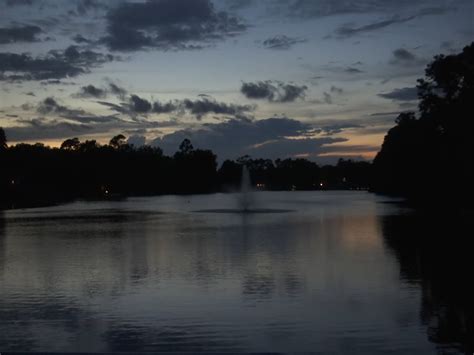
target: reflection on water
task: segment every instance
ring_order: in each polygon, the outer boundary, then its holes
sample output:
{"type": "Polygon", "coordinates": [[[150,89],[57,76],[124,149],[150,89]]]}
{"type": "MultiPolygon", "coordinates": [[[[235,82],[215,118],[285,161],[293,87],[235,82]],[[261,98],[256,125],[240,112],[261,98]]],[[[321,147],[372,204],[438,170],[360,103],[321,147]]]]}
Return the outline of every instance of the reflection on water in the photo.
{"type": "Polygon", "coordinates": [[[78,203],[55,207],[4,212],[0,220],[0,351],[275,351],[319,351],[327,353],[368,353],[385,352],[426,353],[468,350],[472,347],[472,309],[468,293],[463,292],[467,282],[450,256],[467,249],[458,245],[446,254],[446,235],[453,238],[453,229],[427,228],[430,222],[369,193],[327,192],[256,193],[257,207],[292,212],[256,214],[192,212],[208,208],[235,210],[235,195],[140,198],[114,202],[78,203]],[[425,249],[430,234],[438,242],[425,249]],[[450,261],[448,267],[440,260],[450,261]]]}
{"type": "Polygon", "coordinates": [[[465,353],[471,354],[474,350],[474,294],[471,283],[473,278],[472,269],[472,254],[469,240],[472,233],[472,223],[466,217],[452,216],[442,216],[423,213],[406,216],[395,215],[383,217],[383,225],[384,237],[388,247],[394,252],[400,264],[400,272],[403,280],[420,288],[422,292],[422,307],[420,315],[421,321],[427,328],[427,335],[430,341],[439,344],[443,352],[448,353],[454,344],[465,353]]]}

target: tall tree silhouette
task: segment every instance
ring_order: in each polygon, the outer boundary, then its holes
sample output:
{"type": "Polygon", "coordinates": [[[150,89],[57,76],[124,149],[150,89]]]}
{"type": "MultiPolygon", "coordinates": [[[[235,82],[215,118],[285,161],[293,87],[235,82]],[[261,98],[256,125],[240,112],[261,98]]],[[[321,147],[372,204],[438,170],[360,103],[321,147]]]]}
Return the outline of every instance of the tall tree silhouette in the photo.
{"type": "Polygon", "coordinates": [[[67,139],[61,144],[60,148],[66,150],[76,150],[79,148],[80,144],[80,142],[78,138],[76,136],[75,138],[67,139]]]}
{"type": "Polygon", "coordinates": [[[474,189],[472,183],[474,179],[474,114],[472,98],[474,97],[474,42],[464,48],[460,54],[447,56],[439,55],[427,66],[424,79],[418,79],[418,91],[420,100],[418,116],[414,113],[402,113],[396,120],[397,125],[387,133],[381,150],[374,160],[376,174],[374,190],[402,194],[415,198],[425,199],[431,197],[451,199],[462,196],[465,201],[472,199],[474,189]]]}
{"type": "Polygon", "coordinates": [[[6,149],[7,147],[7,140],[6,135],[2,127],[0,127],[0,149],[6,149]]]}
{"type": "Polygon", "coordinates": [[[124,135],[120,134],[115,136],[109,141],[109,145],[114,148],[117,149],[118,149],[125,144],[126,144],[126,138],[124,135]]]}

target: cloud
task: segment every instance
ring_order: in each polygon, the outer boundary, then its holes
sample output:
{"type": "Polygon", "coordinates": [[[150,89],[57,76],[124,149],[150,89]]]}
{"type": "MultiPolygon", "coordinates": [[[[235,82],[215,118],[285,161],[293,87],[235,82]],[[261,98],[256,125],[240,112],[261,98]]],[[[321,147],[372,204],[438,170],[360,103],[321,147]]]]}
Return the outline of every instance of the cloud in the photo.
{"type": "Polygon", "coordinates": [[[189,113],[199,119],[208,114],[227,115],[239,117],[244,117],[246,113],[254,110],[256,106],[246,105],[241,105],[216,101],[216,100],[206,95],[197,100],[186,99],[180,100],[176,100],[165,102],[155,101],[153,102],[134,94],[129,97],[128,102],[123,102],[119,105],[110,102],[98,101],[98,103],[108,107],[117,112],[132,115],[157,113],[155,114],[173,113],[177,115],[181,115],[185,113],[189,113]]]}
{"type": "Polygon", "coordinates": [[[335,85],[331,86],[330,91],[333,93],[337,94],[341,94],[343,93],[343,89],[335,86],[333,86],[335,85]]]}
{"type": "Polygon", "coordinates": [[[248,82],[243,82],[240,90],[248,99],[265,99],[270,102],[292,102],[298,99],[304,100],[308,87],[304,85],[300,86],[293,84],[284,83],[279,81],[275,81],[267,80],[268,81],[248,82]]]}
{"type": "Polygon", "coordinates": [[[271,37],[263,41],[263,46],[268,49],[273,49],[286,50],[290,49],[293,45],[299,43],[303,43],[307,41],[306,39],[297,38],[293,37],[289,37],[285,35],[276,35],[278,36],[271,37]]]}
{"type": "Polygon", "coordinates": [[[332,97],[329,93],[325,92],[323,92],[323,99],[326,104],[332,104],[332,97]]]}
{"type": "Polygon", "coordinates": [[[352,67],[348,67],[343,70],[345,73],[352,74],[360,74],[365,72],[357,68],[352,67]]]}
{"type": "Polygon", "coordinates": [[[347,24],[340,27],[336,30],[336,34],[340,37],[348,37],[353,36],[357,34],[365,32],[369,32],[384,28],[392,25],[406,22],[416,18],[416,16],[412,16],[401,18],[396,16],[390,19],[376,22],[362,26],[358,27],[353,27],[347,24]]]}
{"type": "MultiPolygon", "coordinates": [[[[426,16],[435,15],[441,15],[453,9],[453,7],[439,6],[437,7],[431,7],[423,8],[417,11],[411,16],[401,17],[396,15],[384,20],[374,22],[364,25],[356,27],[352,25],[348,24],[343,25],[338,28],[335,32],[337,37],[343,38],[346,37],[350,37],[362,33],[375,31],[381,29],[397,24],[403,23],[419,18],[426,16]]],[[[396,1],[396,4],[400,6],[404,6],[403,2],[396,1]]],[[[384,1],[379,1],[380,4],[384,1]]],[[[387,13],[391,13],[388,10],[387,13]]],[[[423,1],[420,3],[424,3],[423,1]]]]}
{"type": "Polygon", "coordinates": [[[410,101],[417,100],[418,98],[418,91],[416,87],[407,87],[403,88],[399,88],[387,93],[381,93],[377,95],[379,96],[387,99],[391,99],[395,101],[410,101]]]}
{"type": "Polygon", "coordinates": [[[60,79],[77,76],[89,72],[91,68],[99,66],[114,59],[111,55],[95,52],[91,50],[82,50],[75,46],[69,46],[66,50],[62,51],[56,50],[48,52],[47,56],[37,57],[33,57],[29,54],[25,53],[21,54],[11,53],[0,53],[0,81],[44,80],[51,79],[60,79]]]}
{"type": "MultiPolygon", "coordinates": [[[[47,97],[36,106],[36,112],[45,116],[54,116],[67,119],[67,120],[85,124],[95,123],[116,122],[121,120],[115,116],[111,115],[105,116],[100,116],[92,114],[87,112],[82,109],[73,109],[63,105],[59,104],[55,98],[51,97],[47,97]]],[[[29,109],[29,106],[24,108],[29,109]]]]}
{"type": "Polygon", "coordinates": [[[80,0],[76,2],[76,11],[77,15],[83,16],[84,15],[91,11],[104,10],[108,8],[108,2],[104,1],[94,0],[80,0]]]}
{"type": "Polygon", "coordinates": [[[151,111],[152,105],[150,102],[145,99],[143,99],[136,95],[131,95],[130,100],[130,106],[131,111],[138,113],[146,113],[151,111]]]}
{"type": "Polygon", "coordinates": [[[72,38],[73,41],[78,44],[89,44],[93,42],[92,40],[88,39],[83,36],[79,34],[78,34],[73,37],[72,38]]]}
{"type": "Polygon", "coordinates": [[[340,133],[348,129],[363,128],[364,128],[364,125],[358,123],[344,122],[334,122],[334,123],[322,125],[320,128],[321,132],[325,134],[326,135],[331,135],[335,134],[340,133]]]}
{"type": "Polygon", "coordinates": [[[69,115],[80,115],[86,113],[82,110],[74,110],[67,107],[59,104],[53,97],[46,97],[37,107],[37,112],[44,115],[48,114],[69,115]]]}
{"type": "Polygon", "coordinates": [[[23,141],[40,140],[62,138],[71,137],[90,133],[92,129],[89,125],[81,124],[77,124],[66,122],[62,122],[55,120],[47,120],[43,118],[36,118],[29,120],[18,120],[17,122],[21,124],[21,126],[15,126],[6,128],[5,131],[11,141],[23,141]]]}
{"type": "Polygon", "coordinates": [[[179,103],[178,103],[170,101],[166,103],[163,103],[159,101],[154,101],[152,111],[157,114],[168,113],[174,112],[180,110],[179,103]]]}
{"type": "Polygon", "coordinates": [[[166,154],[173,154],[183,139],[189,138],[196,148],[210,149],[217,153],[220,160],[233,159],[246,154],[256,157],[275,158],[281,158],[303,154],[317,155],[325,150],[327,145],[338,142],[347,141],[343,138],[324,137],[316,138],[303,136],[313,130],[312,126],[290,118],[270,118],[261,120],[239,120],[235,119],[215,124],[205,124],[201,129],[193,130],[189,129],[179,130],[175,132],[153,140],[151,144],[162,148],[166,154]]]}
{"type": "Polygon", "coordinates": [[[93,85],[82,86],[78,94],[76,94],[77,97],[86,98],[103,98],[107,96],[107,94],[106,90],[96,87],[93,85]]]}
{"type": "Polygon", "coordinates": [[[5,5],[10,7],[19,6],[28,6],[38,2],[38,0],[5,0],[5,5]]]}
{"type": "Polygon", "coordinates": [[[401,48],[400,48],[393,51],[393,54],[396,60],[405,61],[412,61],[416,59],[416,56],[412,53],[405,49],[401,48]]]}
{"type": "Polygon", "coordinates": [[[238,18],[234,17],[223,11],[217,12],[210,0],[150,0],[143,2],[123,3],[107,12],[107,27],[108,35],[101,40],[112,50],[125,51],[131,51],[149,48],[154,48],[166,50],[171,49],[195,49],[224,38],[234,36],[244,31],[246,27],[238,18]]]}
{"type": "Polygon", "coordinates": [[[127,90],[110,81],[108,82],[110,94],[111,93],[123,99],[127,93],[127,90]]]}
{"type": "Polygon", "coordinates": [[[192,114],[193,114],[199,119],[203,116],[209,113],[230,115],[235,116],[243,116],[246,112],[253,111],[254,107],[249,105],[245,105],[229,104],[221,102],[218,102],[215,100],[207,98],[203,98],[198,100],[193,101],[188,99],[182,100],[182,107],[187,110],[192,114]]]}
{"type": "Polygon", "coordinates": [[[29,26],[16,27],[4,28],[0,28],[0,44],[14,43],[21,42],[34,42],[39,41],[37,35],[41,33],[42,31],[41,27],[28,25],[29,26]]]}
{"type": "Polygon", "coordinates": [[[72,118],[67,120],[41,117],[38,118],[17,120],[17,125],[5,128],[6,133],[11,141],[39,141],[49,139],[61,139],[84,136],[89,137],[94,134],[109,134],[111,137],[119,132],[124,132],[128,130],[159,127],[161,123],[151,122],[138,122],[121,120],[114,116],[90,116],[88,120],[86,116],[81,116],[72,122],[72,118]]]}
{"type": "MultiPolygon", "coordinates": [[[[270,10],[274,13],[279,13],[286,16],[290,16],[302,18],[312,18],[345,14],[356,14],[377,13],[392,14],[396,11],[404,10],[414,6],[414,2],[410,0],[401,0],[397,1],[389,0],[360,0],[356,1],[338,0],[289,0],[285,1],[270,1],[270,10]]],[[[442,14],[452,9],[444,5],[447,2],[434,0],[418,0],[415,5],[418,7],[423,6],[428,6],[416,12],[418,16],[442,14]],[[437,2],[440,6],[435,6],[437,2]]]]}
{"type": "Polygon", "coordinates": [[[390,64],[394,65],[405,66],[415,66],[415,67],[426,64],[426,60],[419,58],[413,53],[403,48],[398,48],[392,52],[393,57],[390,61],[390,64]]]}

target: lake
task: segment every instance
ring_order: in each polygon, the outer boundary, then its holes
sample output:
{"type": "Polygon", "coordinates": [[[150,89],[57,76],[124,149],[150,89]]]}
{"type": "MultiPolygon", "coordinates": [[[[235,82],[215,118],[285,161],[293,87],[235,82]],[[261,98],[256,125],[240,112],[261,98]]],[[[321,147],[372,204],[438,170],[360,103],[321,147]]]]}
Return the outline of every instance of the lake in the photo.
{"type": "Polygon", "coordinates": [[[445,243],[472,225],[471,221],[449,220],[418,213],[387,198],[364,192],[256,192],[252,201],[258,213],[237,213],[238,194],[225,194],[132,198],[116,201],[75,202],[59,206],[6,211],[0,212],[0,351],[116,352],[195,351],[220,352],[283,352],[314,351],[333,354],[403,353],[409,354],[462,353],[472,349],[472,306],[464,267],[465,248],[457,242],[450,246],[445,243]]]}

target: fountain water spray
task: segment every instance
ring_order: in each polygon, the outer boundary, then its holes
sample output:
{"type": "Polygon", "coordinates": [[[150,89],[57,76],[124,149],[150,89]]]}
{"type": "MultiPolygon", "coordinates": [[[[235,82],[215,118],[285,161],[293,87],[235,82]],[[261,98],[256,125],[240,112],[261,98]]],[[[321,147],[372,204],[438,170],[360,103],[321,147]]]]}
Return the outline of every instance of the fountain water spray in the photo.
{"type": "Polygon", "coordinates": [[[246,165],[242,165],[242,169],[241,186],[239,201],[241,206],[239,206],[241,211],[246,212],[250,211],[250,208],[253,203],[253,198],[252,189],[249,171],[246,165]]]}

